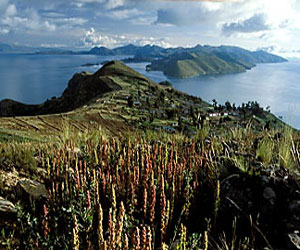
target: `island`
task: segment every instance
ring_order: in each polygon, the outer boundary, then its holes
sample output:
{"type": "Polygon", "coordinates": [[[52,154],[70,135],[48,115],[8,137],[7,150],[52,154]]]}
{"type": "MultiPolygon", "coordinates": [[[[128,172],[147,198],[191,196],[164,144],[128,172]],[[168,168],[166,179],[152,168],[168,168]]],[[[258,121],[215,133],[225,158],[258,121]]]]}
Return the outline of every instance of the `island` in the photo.
{"type": "Polygon", "coordinates": [[[146,66],[147,71],[162,71],[167,77],[183,78],[187,78],[206,75],[215,75],[244,72],[254,67],[259,63],[280,63],[288,61],[281,57],[262,51],[249,51],[238,47],[226,46],[215,47],[207,46],[196,46],[195,48],[187,49],[183,52],[175,53],[161,59],[153,60],[150,65],[146,66]]]}

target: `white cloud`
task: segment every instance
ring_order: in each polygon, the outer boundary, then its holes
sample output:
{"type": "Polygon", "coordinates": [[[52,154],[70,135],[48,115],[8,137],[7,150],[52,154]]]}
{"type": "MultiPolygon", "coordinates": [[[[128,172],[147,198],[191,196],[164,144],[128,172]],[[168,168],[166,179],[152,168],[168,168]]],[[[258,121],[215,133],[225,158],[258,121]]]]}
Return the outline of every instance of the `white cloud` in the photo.
{"type": "Polygon", "coordinates": [[[213,5],[209,5],[201,3],[195,3],[188,5],[181,3],[177,3],[172,6],[166,8],[162,8],[157,11],[157,17],[156,24],[169,24],[179,26],[184,26],[195,25],[203,23],[210,22],[213,17],[215,12],[219,10],[219,5],[218,8],[212,8],[213,5]]]}
{"type": "Polygon", "coordinates": [[[47,21],[45,21],[44,24],[47,30],[51,31],[55,31],[56,29],[56,25],[52,24],[51,24],[47,21]]]}
{"type": "Polygon", "coordinates": [[[40,30],[55,31],[56,29],[56,25],[51,23],[47,20],[42,20],[38,13],[35,9],[29,9],[24,12],[27,13],[26,22],[23,24],[18,24],[29,30],[36,31],[40,30]]]}
{"type": "Polygon", "coordinates": [[[221,9],[222,7],[222,3],[218,2],[204,2],[203,1],[202,6],[205,8],[209,11],[216,11],[221,9]]]}
{"type": "Polygon", "coordinates": [[[61,44],[49,43],[51,44],[47,43],[43,43],[39,45],[41,46],[39,47],[48,48],[64,48],[67,46],[65,44],[61,44]]]}
{"type": "Polygon", "coordinates": [[[140,16],[130,20],[130,23],[134,25],[140,26],[151,25],[156,21],[156,17],[150,16],[140,16]]]}
{"type": "Polygon", "coordinates": [[[266,23],[266,17],[264,14],[260,13],[254,15],[248,19],[242,21],[230,23],[227,23],[222,26],[222,33],[226,35],[231,35],[231,34],[236,32],[245,33],[249,33],[262,31],[270,29],[270,28],[266,23]]]}
{"type": "Polygon", "coordinates": [[[42,13],[42,16],[46,18],[51,18],[55,19],[60,18],[64,18],[65,16],[64,14],[57,12],[53,11],[50,11],[42,13]]]}
{"type": "Polygon", "coordinates": [[[105,8],[112,9],[113,9],[124,5],[125,1],[123,0],[107,0],[105,6],[107,7],[105,8]]]}
{"type": "Polygon", "coordinates": [[[8,29],[4,28],[0,28],[0,34],[7,34],[11,31],[8,29]]]}
{"type": "Polygon", "coordinates": [[[0,12],[2,10],[6,10],[7,4],[8,6],[8,0],[0,0],[0,12]]]}
{"type": "Polygon", "coordinates": [[[28,1],[16,0],[0,0],[0,33],[2,40],[10,40],[22,42],[25,38],[27,43],[34,41],[38,44],[65,43],[73,47],[82,35],[81,45],[87,47],[104,45],[110,47],[119,46],[128,43],[133,43],[141,45],[148,43],[168,46],[172,43],[184,46],[192,46],[198,43],[215,45],[222,44],[231,44],[251,48],[264,47],[275,44],[284,47],[300,47],[300,6],[300,0],[242,0],[222,2],[208,1],[204,2],[195,0],[183,1],[128,0],[54,0],[50,1],[32,0],[28,1]],[[88,27],[96,28],[93,32],[88,27]],[[9,36],[10,32],[13,36],[9,36]]]}
{"type": "Polygon", "coordinates": [[[11,4],[7,7],[6,11],[5,16],[15,16],[17,13],[16,6],[13,4],[11,4]]]}
{"type": "Polygon", "coordinates": [[[95,30],[94,28],[90,28],[85,34],[85,35],[81,40],[81,45],[84,47],[103,46],[110,47],[114,47],[114,46],[117,42],[117,40],[111,36],[101,35],[96,34],[95,30]]]}
{"type": "Polygon", "coordinates": [[[81,26],[88,22],[88,20],[83,18],[71,17],[69,18],[56,18],[52,19],[52,22],[61,27],[61,26],[71,28],[69,27],[77,26],[81,26]]]}
{"type": "Polygon", "coordinates": [[[74,5],[79,8],[85,7],[84,6],[84,5],[93,3],[104,4],[104,7],[107,9],[114,9],[118,7],[124,6],[125,4],[125,0],[76,0],[78,1],[71,3],[74,5]]]}
{"type": "Polygon", "coordinates": [[[144,13],[140,11],[135,8],[133,9],[128,9],[114,10],[109,13],[108,16],[113,18],[116,19],[125,19],[132,18],[139,15],[143,14],[144,13]]]}
{"type": "Polygon", "coordinates": [[[11,4],[6,7],[5,15],[1,18],[0,16],[0,28],[6,32],[2,32],[2,34],[6,34],[10,31],[39,31],[46,30],[52,32],[56,30],[56,28],[55,24],[51,23],[50,22],[46,20],[42,20],[41,18],[35,9],[25,9],[22,14],[23,15],[18,15],[18,13],[15,5],[11,4]]]}
{"type": "Polygon", "coordinates": [[[173,44],[169,42],[167,38],[163,38],[147,37],[132,35],[115,35],[105,34],[105,35],[97,33],[94,28],[90,28],[85,34],[83,38],[81,38],[79,45],[86,48],[98,47],[105,46],[103,47],[113,48],[129,44],[134,44],[136,45],[143,46],[148,44],[152,45],[156,45],[164,47],[170,47],[174,46],[173,44]]]}
{"type": "Polygon", "coordinates": [[[172,29],[179,33],[186,34],[186,41],[193,39],[194,43],[201,43],[230,44],[253,48],[260,47],[275,43],[283,47],[295,43],[300,44],[300,0],[241,0],[233,2],[204,2],[186,1],[185,3],[178,1],[166,2],[159,7],[157,11],[157,19],[155,23],[159,24],[161,29],[171,30],[172,29]],[[169,28],[170,24],[174,28],[169,28]],[[190,34],[193,34],[192,39],[190,34]]]}
{"type": "Polygon", "coordinates": [[[163,38],[156,38],[152,37],[146,38],[148,37],[143,37],[136,40],[136,44],[141,46],[150,45],[155,45],[166,48],[173,47],[174,47],[174,45],[170,43],[170,42],[163,38]]]}

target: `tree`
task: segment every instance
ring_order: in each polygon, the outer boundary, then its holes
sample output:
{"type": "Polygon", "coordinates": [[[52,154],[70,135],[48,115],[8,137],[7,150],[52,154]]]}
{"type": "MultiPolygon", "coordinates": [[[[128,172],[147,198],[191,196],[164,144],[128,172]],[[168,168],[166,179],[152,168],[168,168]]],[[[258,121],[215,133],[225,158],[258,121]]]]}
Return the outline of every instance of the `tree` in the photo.
{"type": "Polygon", "coordinates": [[[231,103],[228,101],[226,101],[225,104],[226,110],[231,111],[232,109],[231,103]]]}
{"type": "Polygon", "coordinates": [[[213,107],[216,108],[217,107],[217,103],[216,99],[214,99],[212,100],[213,104],[213,107]]]}
{"type": "Polygon", "coordinates": [[[175,117],[176,115],[176,109],[172,109],[174,108],[166,110],[166,112],[168,119],[171,119],[175,117]]]}
{"type": "Polygon", "coordinates": [[[132,108],[133,106],[133,96],[131,95],[129,96],[127,102],[128,100],[128,107],[132,108]]]}
{"type": "Polygon", "coordinates": [[[236,104],[234,102],[232,106],[233,111],[236,111],[236,104]]]}
{"type": "Polygon", "coordinates": [[[151,124],[154,120],[154,115],[151,115],[149,119],[149,121],[151,124]]]}
{"type": "Polygon", "coordinates": [[[163,104],[165,100],[165,95],[164,91],[161,91],[159,97],[159,99],[163,104]]]}

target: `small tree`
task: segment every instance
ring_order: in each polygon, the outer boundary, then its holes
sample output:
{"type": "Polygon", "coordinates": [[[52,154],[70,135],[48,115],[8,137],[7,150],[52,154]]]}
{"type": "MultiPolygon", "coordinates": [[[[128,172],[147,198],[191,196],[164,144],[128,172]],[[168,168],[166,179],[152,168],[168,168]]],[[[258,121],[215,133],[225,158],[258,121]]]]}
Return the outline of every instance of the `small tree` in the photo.
{"type": "Polygon", "coordinates": [[[236,109],[236,104],[234,102],[232,106],[233,111],[236,111],[237,107],[236,109]]]}
{"type": "Polygon", "coordinates": [[[132,108],[133,106],[133,96],[131,95],[129,96],[127,102],[128,100],[128,107],[132,108]]]}
{"type": "Polygon", "coordinates": [[[216,108],[217,107],[217,103],[216,99],[214,99],[212,100],[213,104],[213,107],[216,108]]]}
{"type": "Polygon", "coordinates": [[[228,101],[226,101],[225,104],[226,110],[231,111],[232,109],[231,103],[228,101]]]}

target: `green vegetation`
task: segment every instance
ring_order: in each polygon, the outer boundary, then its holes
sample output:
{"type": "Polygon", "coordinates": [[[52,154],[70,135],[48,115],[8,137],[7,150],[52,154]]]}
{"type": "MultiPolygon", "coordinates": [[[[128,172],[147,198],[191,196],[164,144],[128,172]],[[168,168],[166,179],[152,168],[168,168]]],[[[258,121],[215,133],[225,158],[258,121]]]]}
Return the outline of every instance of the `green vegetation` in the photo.
{"type": "Polygon", "coordinates": [[[237,63],[228,62],[214,55],[200,53],[198,54],[194,53],[190,53],[183,56],[176,57],[179,55],[170,56],[169,58],[153,61],[150,67],[151,70],[162,71],[166,75],[171,77],[184,78],[188,78],[197,76],[202,75],[213,75],[231,73],[235,73],[242,72],[246,71],[246,67],[237,63]]]}
{"type": "Polygon", "coordinates": [[[31,173],[36,171],[36,162],[33,156],[33,151],[32,153],[33,148],[29,148],[27,144],[13,144],[8,146],[4,149],[3,147],[0,153],[0,165],[4,167],[14,166],[16,168],[23,171],[27,172],[31,172],[31,173]]]}
{"type": "MultiPolygon", "coordinates": [[[[259,186],[248,186],[253,191],[263,192],[265,186],[259,177],[263,175],[271,180],[273,175],[278,175],[282,168],[290,172],[289,177],[291,186],[294,171],[299,171],[299,157],[282,155],[282,146],[288,138],[291,145],[299,145],[299,136],[290,130],[288,134],[282,130],[282,138],[276,138],[277,131],[266,131],[256,134],[247,128],[231,133],[225,132],[215,135],[208,133],[207,128],[202,128],[194,139],[178,134],[172,135],[162,132],[131,133],[121,138],[110,138],[101,131],[81,134],[79,137],[68,130],[61,135],[61,144],[53,143],[1,144],[2,152],[0,166],[6,168],[7,174],[12,167],[23,167],[22,171],[29,174],[31,169],[41,168],[45,170],[46,175],[37,177],[46,185],[50,196],[29,208],[25,199],[20,200],[17,226],[11,228],[7,226],[5,234],[14,234],[17,245],[24,249],[31,249],[38,244],[43,249],[55,248],[68,249],[72,246],[76,249],[130,249],[138,247],[152,249],[175,247],[181,249],[205,249],[206,241],[213,247],[217,248],[225,244],[235,249],[249,249],[253,245],[258,248],[279,243],[275,236],[276,223],[262,223],[270,217],[255,200],[261,193],[252,198],[256,212],[261,214],[255,220],[252,234],[245,229],[252,226],[244,217],[235,224],[238,230],[230,232],[235,234],[235,241],[228,241],[223,236],[223,231],[227,233],[235,217],[239,215],[239,210],[231,210],[232,215],[222,216],[229,209],[227,197],[239,204],[244,214],[249,209],[237,195],[234,186],[242,179],[247,183],[257,182],[259,186]],[[268,173],[269,166],[273,166],[273,173],[268,173]],[[20,165],[18,159],[24,159],[20,165]],[[230,179],[234,173],[236,179],[230,179]],[[260,234],[262,232],[267,241],[260,234]],[[230,182],[231,188],[227,189],[230,182]]],[[[291,219],[284,215],[284,210],[279,210],[277,220],[291,219]]],[[[282,184],[274,185],[279,193],[282,184]]],[[[268,201],[260,198],[260,202],[268,204],[268,201]]],[[[6,243],[2,237],[1,243],[6,243]]]]}
{"type": "MultiPolygon", "coordinates": [[[[0,119],[1,134],[0,151],[0,248],[13,249],[227,249],[290,249],[296,246],[290,239],[291,233],[299,229],[299,203],[300,139],[299,132],[290,128],[264,109],[256,102],[248,102],[238,107],[228,102],[219,106],[216,100],[210,105],[198,98],[184,94],[172,88],[158,85],[118,62],[111,62],[89,78],[101,77],[107,81],[106,86],[120,86],[90,99],[83,106],[64,114],[54,114],[0,119]]],[[[86,90],[83,83],[77,82],[83,94],[86,90]]]]}
{"type": "Polygon", "coordinates": [[[258,150],[257,148],[256,153],[257,157],[261,159],[265,164],[269,164],[270,163],[272,159],[274,146],[273,145],[273,141],[271,140],[267,137],[264,137],[259,143],[258,150]]]}
{"type": "Polygon", "coordinates": [[[213,75],[244,72],[254,67],[256,63],[279,62],[287,61],[280,57],[261,51],[252,52],[237,47],[225,46],[216,47],[204,46],[198,46],[188,49],[183,49],[167,55],[160,59],[151,61],[151,64],[147,66],[147,70],[161,71],[166,75],[171,77],[184,78],[206,75],[213,75]]]}

